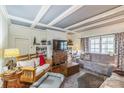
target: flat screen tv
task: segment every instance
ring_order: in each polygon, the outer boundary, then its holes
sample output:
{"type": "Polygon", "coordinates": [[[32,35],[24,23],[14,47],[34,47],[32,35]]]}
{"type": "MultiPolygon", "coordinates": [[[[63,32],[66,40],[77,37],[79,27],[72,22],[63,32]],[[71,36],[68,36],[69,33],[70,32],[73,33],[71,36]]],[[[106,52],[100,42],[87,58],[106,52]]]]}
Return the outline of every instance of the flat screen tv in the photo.
{"type": "Polygon", "coordinates": [[[67,41],[65,40],[54,40],[53,43],[53,49],[56,50],[63,50],[61,51],[67,50],[67,41]]]}

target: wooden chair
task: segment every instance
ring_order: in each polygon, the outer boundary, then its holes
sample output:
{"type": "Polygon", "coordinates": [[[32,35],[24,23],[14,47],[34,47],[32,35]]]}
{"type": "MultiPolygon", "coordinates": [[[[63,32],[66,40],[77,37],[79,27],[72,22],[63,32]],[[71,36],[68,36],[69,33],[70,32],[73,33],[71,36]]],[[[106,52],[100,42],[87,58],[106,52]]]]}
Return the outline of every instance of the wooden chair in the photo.
{"type": "MultiPolygon", "coordinates": [[[[21,67],[21,68],[23,72],[23,74],[21,76],[20,80],[21,82],[25,82],[32,83],[34,81],[35,69],[36,68],[30,67],[21,67]]],[[[29,55],[23,55],[19,56],[16,58],[17,62],[20,61],[25,61],[30,59],[29,55]]]]}
{"type": "MultiPolygon", "coordinates": [[[[47,72],[50,70],[51,70],[51,66],[49,68],[41,73],[37,76],[36,75],[36,68],[32,67],[22,67],[21,69],[23,70],[23,74],[21,76],[20,80],[21,82],[25,82],[32,83],[36,81],[40,78],[47,72]]],[[[29,60],[35,58],[39,57],[38,56],[37,54],[32,54],[28,55],[25,55],[17,57],[17,61],[22,61],[29,60]]],[[[50,60],[46,60],[46,64],[47,63],[51,65],[52,63],[50,60]]]]}

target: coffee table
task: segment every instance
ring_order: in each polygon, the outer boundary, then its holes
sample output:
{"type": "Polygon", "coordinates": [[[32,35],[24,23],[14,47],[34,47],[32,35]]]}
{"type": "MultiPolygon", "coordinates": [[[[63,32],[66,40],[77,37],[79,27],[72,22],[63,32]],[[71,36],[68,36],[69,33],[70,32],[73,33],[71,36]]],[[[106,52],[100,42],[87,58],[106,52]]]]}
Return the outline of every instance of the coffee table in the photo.
{"type": "Polygon", "coordinates": [[[70,76],[74,74],[79,72],[79,64],[74,62],[70,62],[72,63],[67,63],[66,68],[65,74],[66,76],[70,76]]]}

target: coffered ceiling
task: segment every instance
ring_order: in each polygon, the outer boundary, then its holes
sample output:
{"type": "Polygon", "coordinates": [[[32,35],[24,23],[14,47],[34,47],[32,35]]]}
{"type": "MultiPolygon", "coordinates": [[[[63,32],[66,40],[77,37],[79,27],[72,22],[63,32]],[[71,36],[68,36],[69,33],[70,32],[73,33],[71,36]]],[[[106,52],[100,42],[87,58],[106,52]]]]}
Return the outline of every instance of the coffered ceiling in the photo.
{"type": "Polygon", "coordinates": [[[84,31],[101,27],[118,23],[124,22],[124,6],[114,5],[76,5],[78,6],[72,5],[8,5],[4,6],[1,6],[1,7],[6,14],[10,20],[11,23],[14,24],[20,25],[33,28],[45,30],[45,29],[49,29],[61,31],[66,32],[80,32],[84,31]]]}

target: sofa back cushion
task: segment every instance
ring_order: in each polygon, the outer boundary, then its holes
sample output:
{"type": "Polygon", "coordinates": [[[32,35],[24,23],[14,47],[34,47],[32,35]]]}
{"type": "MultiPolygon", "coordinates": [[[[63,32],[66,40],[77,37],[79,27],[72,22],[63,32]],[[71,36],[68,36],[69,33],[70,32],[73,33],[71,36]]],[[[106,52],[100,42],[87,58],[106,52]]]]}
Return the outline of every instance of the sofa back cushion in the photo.
{"type": "Polygon", "coordinates": [[[17,67],[34,67],[34,60],[28,60],[24,61],[18,61],[17,63],[17,67]]]}
{"type": "Polygon", "coordinates": [[[36,67],[40,65],[40,58],[34,58],[31,60],[33,60],[36,67]]]}
{"type": "Polygon", "coordinates": [[[92,55],[90,52],[91,57],[91,61],[100,63],[109,64],[115,64],[116,62],[116,56],[112,56],[104,54],[96,54],[92,53],[92,55]]]}
{"type": "Polygon", "coordinates": [[[80,56],[81,60],[90,61],[91,61],[91,55],[88,53],[84,54],[81,54],[80,56]]]}
{"type": "Polygon", "coordinates": [[[91,56],[91,61],[95,62],[99,62],[100,60],[100,55],[98,54],[90,54],[91,56]]]}

